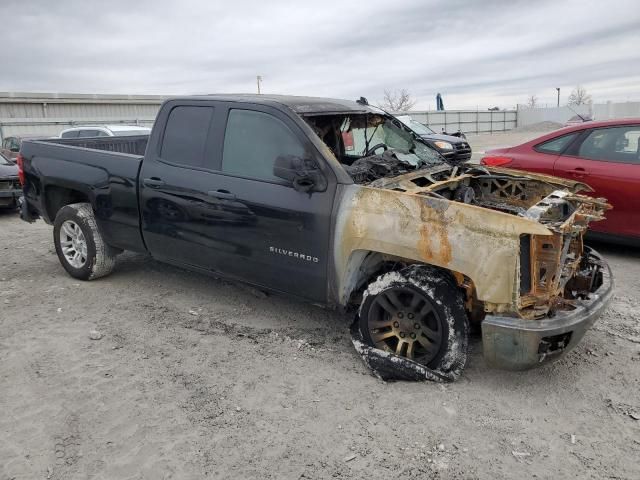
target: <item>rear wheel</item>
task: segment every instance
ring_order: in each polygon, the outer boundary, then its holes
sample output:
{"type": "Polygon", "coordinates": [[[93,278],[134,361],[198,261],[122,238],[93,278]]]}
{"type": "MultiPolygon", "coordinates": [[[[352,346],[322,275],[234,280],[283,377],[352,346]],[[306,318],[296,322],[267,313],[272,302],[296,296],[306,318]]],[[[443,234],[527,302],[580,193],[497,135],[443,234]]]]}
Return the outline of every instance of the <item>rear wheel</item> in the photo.
{"type": "Polygon", "coordinates": [[[468,324],[461,294],[454,283],[445,275],[432,268],[415,265],[398,272],[390,272],[379,277],[367,287],[361,307],[359,319],[360,330],[364,340],[371,346],[420,363],[432,369],[447,373],[459,374],[465,366],[468,341],[468,324]]]}
{"type": "Polygon", "coordinates": [[[54,224],[54,242],[57,254],[61,264],[70,275],[76,278],[84,280],[90,280],[107,275],[112,271],[115,265],[115,259],[118,251],[105,243],[101,233],[98,228],[91,205],[87,203],[76,203],[61,208],[56,216],[54,224]]]}

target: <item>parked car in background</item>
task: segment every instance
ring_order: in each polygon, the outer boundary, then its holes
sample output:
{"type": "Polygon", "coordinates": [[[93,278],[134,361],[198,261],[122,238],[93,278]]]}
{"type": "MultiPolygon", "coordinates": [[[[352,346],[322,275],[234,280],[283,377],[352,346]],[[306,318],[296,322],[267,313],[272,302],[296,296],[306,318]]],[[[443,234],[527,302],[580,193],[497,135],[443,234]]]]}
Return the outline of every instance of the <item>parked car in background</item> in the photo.
{"type": "Polygon", "coordinates": [[[456,163],[466,162],[471,158],[472,150],[463,133],[452,135],[444,133],[440,134],[437,133],[427,126],[413,119],[407,115],[402,115],[396,117],[415,132],[433,148],[439,152],[443,157],[449,161],[456,163]]]}
{"type": "Polygon", "coordinates": [[[640,119],[620,119],[587,122],[555,131],[515,147],[489,150],[481,161],[482,165],[504,167],[548,174],[586,183],[595,190],[590,194],[597,197],[605,197],[614,208],[606,213],[606,220],[590,225],[592,236],[625,242],[640,243],[640,119]]]}
{"type": "Polygon", "coordinates": [[[99,137],[122,136],[147,135],[151,133],[151,129],[147,127],[142,127],[135,125],[88,125],[86,126],[79,126],[66,129],[61,132],[59,136],[61,138],[80,138],[99,137]]]}
{"type": "Polygon", "coordinates": [[[17,208],[19,204],[19,199],[22,195],[22,188],[19,182],[19,178],[18,174],[19,170],[17,165],[11,161],[5,156],[0,153],[0,208],[17,208]]]}
{"type": "Polygon", "coordinates": [[[23,135],[17,135],[5,137],[2,142],[2,147],[0,153],[13,162],[17,156],[21,146],[23,140],[30,139],[47,138],[47,135],[35,134],[25,134],[23,135]]]}

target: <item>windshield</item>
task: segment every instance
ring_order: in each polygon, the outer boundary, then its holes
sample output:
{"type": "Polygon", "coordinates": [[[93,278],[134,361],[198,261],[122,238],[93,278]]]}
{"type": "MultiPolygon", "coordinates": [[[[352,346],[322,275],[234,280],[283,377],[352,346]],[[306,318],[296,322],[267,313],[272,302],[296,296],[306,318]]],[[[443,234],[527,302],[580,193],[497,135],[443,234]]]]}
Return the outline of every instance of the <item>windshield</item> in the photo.
{"type": "Polygon", "coordinates": [[[366,115],[360,114],[346,117],[342,122],[341,130],[345,148],[345,154],[349,156],[361,157],[382,153],[387,150],[394,154],[398,159],[418,167],[429,165],[429,166],[443,163],[442,157],[436,152],[421,141],[403,127],[400,121],[387,116],[372,114],[366,115]]]}
{"type": "Polygon", "coordinates": [[[413,130],[420,135],[426,135],[435,134],[435,132],[428,127],[412,119],[411,121],[410,119],[408,126],[413,130]]]}
{"type": "Polygon", "coordinates": [[[13,162],[10,162],[4,155],[0,154],[0,165],[13,165],[13,162]]]}

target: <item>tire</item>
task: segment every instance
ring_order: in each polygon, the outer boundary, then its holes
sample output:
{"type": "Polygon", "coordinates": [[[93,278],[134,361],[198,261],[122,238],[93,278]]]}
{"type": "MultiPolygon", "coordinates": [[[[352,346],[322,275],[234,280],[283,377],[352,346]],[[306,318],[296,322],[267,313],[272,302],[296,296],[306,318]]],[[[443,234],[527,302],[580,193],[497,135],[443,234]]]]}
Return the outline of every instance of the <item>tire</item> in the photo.
{"type": "Polygon", "coordinates": [[[105,276],[112,272],[118,251],[105,243],[102,235],[98,228],[91,205],[87,203],[77,203],[62,207],[58,212],[55,219],[53,232],[55,248],[60,262],[65,269],[72,277],[83,280],[91,280],[105,276]]]}
{"type": "Polygon", "coordinates": [[[360,331],[363,339],[369,346],[387,351],[425,365],[432,370],[456,377],[463,371],[466,362],[469,334],[469,327],[462,294],[451,278],[433,268],[420,265],[413,265],[402,270],[387,273],[382,275],[372,282],[364,293],[358,319],[360,331]]]}

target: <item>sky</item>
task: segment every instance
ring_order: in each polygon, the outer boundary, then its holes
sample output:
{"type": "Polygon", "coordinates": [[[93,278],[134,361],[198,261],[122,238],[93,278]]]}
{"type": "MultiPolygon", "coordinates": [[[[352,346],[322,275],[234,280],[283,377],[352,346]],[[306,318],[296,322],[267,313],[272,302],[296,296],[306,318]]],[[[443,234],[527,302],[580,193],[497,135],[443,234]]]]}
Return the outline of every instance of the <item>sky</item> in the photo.
{"type": "Polygon", "coordinates": [[[0,52],[0,91],[179,95],[183,94],[256,92],[256,75],[262,75],[262,92],[355,99],[364,96],[372,103],[379,103],[385,90],[406,89],[417,102],[415,109],[435,108],[435,94],[442,93],[446,109],[502,107],[509,109],[535,95],[539,105],[556,105],[556,87],[560,87],[562,104],[577,84],[584,86],[594,102],[640,100],[640,5],[637,0],[477,0],[369,0],[365,1],[187,0],[172,2],[161,0],[110,0],[104,3],[81,0],[0,0],[3,20],[2,48],[0,52]]]}

